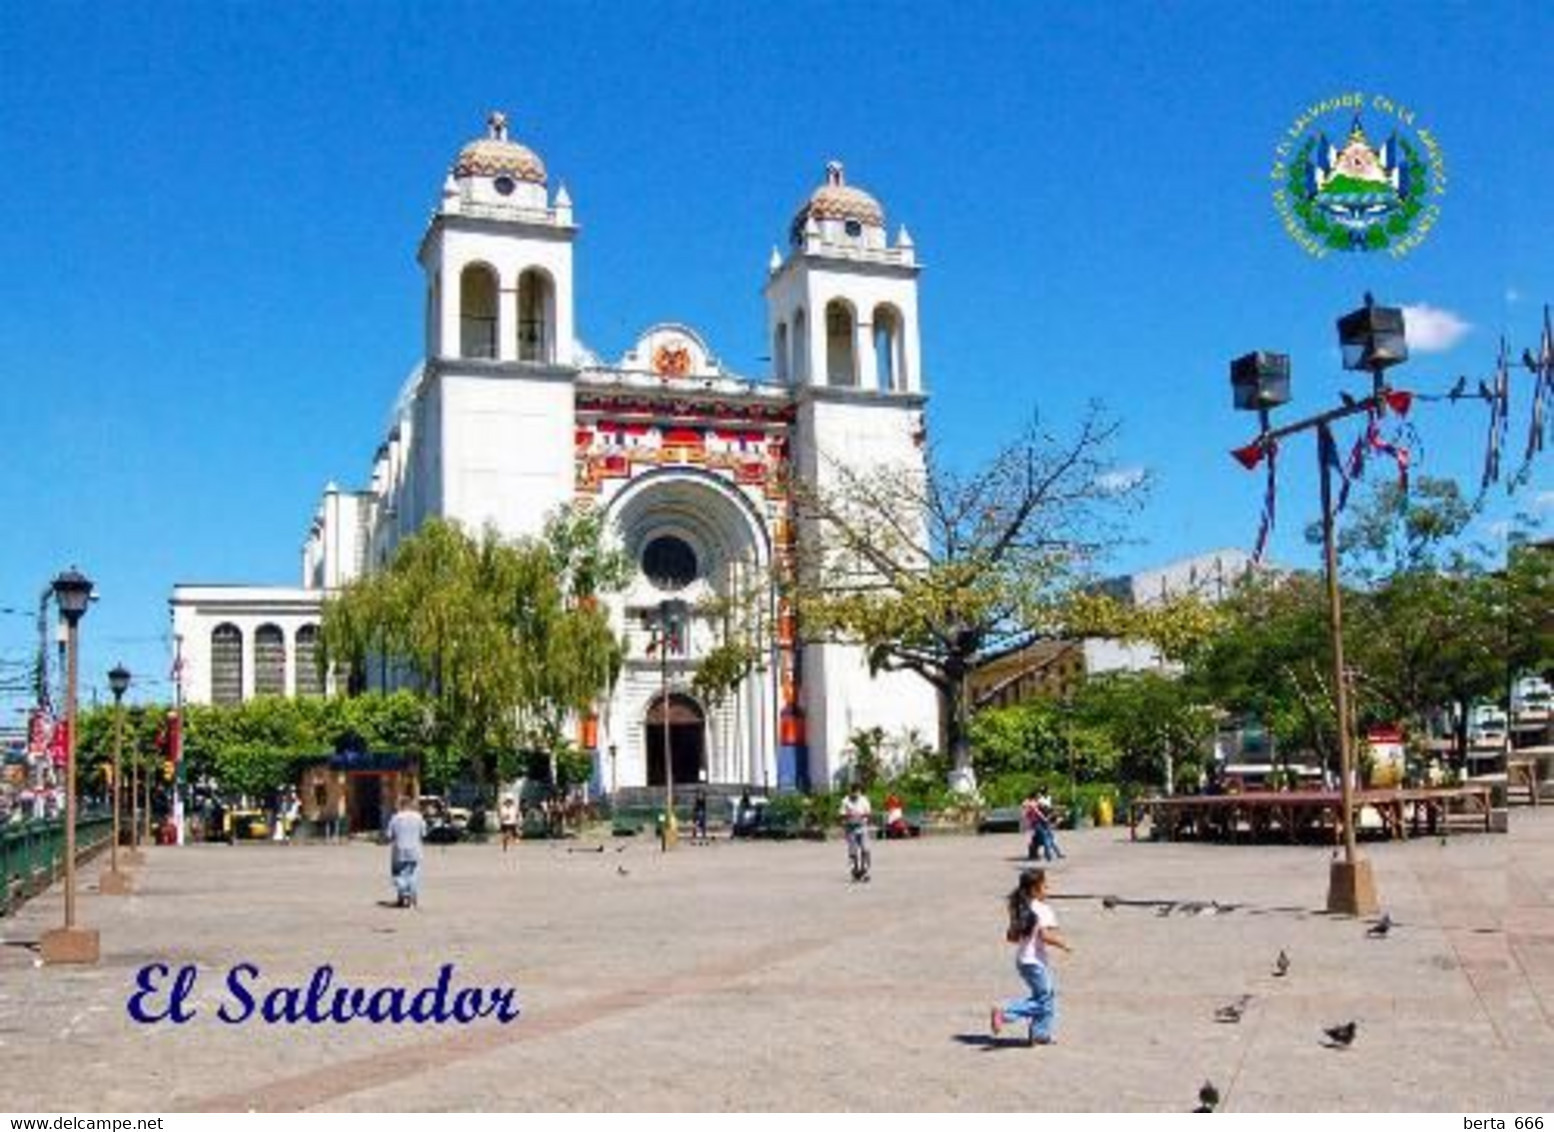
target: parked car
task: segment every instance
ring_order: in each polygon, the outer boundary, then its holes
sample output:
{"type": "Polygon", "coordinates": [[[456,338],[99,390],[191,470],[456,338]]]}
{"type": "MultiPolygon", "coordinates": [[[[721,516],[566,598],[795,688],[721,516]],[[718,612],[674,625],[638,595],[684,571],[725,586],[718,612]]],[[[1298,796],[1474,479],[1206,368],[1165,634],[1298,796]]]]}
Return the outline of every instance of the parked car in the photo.
{"type": "Polygon", "coordinates": [[[426,840],[433,843],[448,843],[460,840],[469,826],[470,814],[468,810],[451,806],[441,796],[421,796],[418,805],[426,825],[426,840]]]}
{"type": "Polygon", "coordinates": [[[1474,747],[1503,747],[1507,741],[1508,721],[1505,712],[1496,705],[1490,704],[1475,705],[1470,714],[1468,736],[1470,745],[1474,747]]]}
{"type": "Polygon", "coordinates": [[[1527,676],[1517,681],[1513,687],[1510,703],[1510,715],[1519,722],[1533,722],[1546,721],[1554,707],[1554,690],[1546,680],[1536,676],[1527,676]]]}

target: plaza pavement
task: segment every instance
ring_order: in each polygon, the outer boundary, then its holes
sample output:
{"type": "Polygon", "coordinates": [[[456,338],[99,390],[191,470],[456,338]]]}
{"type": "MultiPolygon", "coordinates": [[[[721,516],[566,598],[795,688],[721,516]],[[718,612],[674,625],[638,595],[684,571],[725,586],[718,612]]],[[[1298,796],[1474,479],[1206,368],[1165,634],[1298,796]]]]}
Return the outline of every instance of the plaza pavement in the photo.
{"type": "Polygon", "coordinates": [[[389,895],[385,850],[368,844],[204,846],[155,850],[128,899],[95,894],[96,865],[86,870],[81,919],[101,929],[103,962],[93,969],[39,969],[27,944],[62,916],[58,889],[0,923],[0,1109],[82,1111],[227,1109],[820,1110],[1189,1110],[1205,1078],[1217,1084],[1226,1110],[1413,1109],[1511,1113],[1554,1110],[1554,808],[1514,811],[1512,833],[1368,846],[1383,903],[1398,924],[1386,940],[1367,939],[1363,922],[1324,915],[1327,848],[1133,843],[1117,828],[1066,834],[1069,857],[1052,868],[1057,911],[1076,953],[1059,957],[1059,1044],[1039,1049],[987,1036],[989,1003],[1018,992],[1000,903],[1021,864],[1018,835],[943,837],[876,846],[873,883],[847,884],[842,843],[687,845],[666,856],[640,838],[585,854],[580,843],[529,843],[505,856],[493,845],[431,850],[419,911],[380,906],[389,895]],[[226,1026],[212,1016],[226,968],[244,960],[261,967],[265,984],[301,981],[327,961],[351,984],[421,986],[452,960],[458,985],[515,984],[525,1013],[512,1025],[226,1026]],[[198,1017],[184,1026],[134,1024],[125,1011],[137,968],[153,962],[199,965],[198,1017]],[[1100,895],[1239,904],[1221,915],[1159,914],[1150,906],[1101,907],[1100,895]],[[1322,1026],[1357,1019],[1355,1046],[1338,1052],[1320,1045],[1322,1026]],[[1216,1024],[1214,1009],[1244,993],[1253,997],[1240,1025],[1216,1024]],[[1292,959],[1286,979],[1270,975],[1281,947],[1292,959]]]}

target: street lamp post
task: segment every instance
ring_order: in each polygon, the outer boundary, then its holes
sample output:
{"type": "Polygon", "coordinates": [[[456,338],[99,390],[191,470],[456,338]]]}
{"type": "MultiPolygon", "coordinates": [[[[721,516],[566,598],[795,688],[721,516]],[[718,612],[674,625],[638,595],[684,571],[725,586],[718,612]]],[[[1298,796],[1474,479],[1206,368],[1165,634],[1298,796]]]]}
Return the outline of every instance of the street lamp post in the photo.
{"type": "Polygon", "coordinates": [[[57,605],[66,624],[67,666],[66,693],[67,744],[66,755],[65,884],[65,926],[43,933],[40,947],[41,957],[46,964],[97,963],[100,953],[99,935],[95,930],[79,928],[75,924],[76,900],[76,824],[77,812],[76,785],[78,625],[91,600],[92,582],[73,568],[60,574],[52,583],[57,605]]]}
{"type": "Polygon", "coordinates": [[[1344,848],[1342,859],[1331,862],[1327,903],[1328,912],[1355,915],[1373,914],[1379,906],[1370,862],[1358,854],[1355,831],[1354,760],[1342,638],[1342,607],[1339,586],[1330,473],[1337,456],[1327,427],[1333,422],[1360,413],[1381,412],[1387,392],[1384,370],[1408,358],[1402,310],[1377,306],[1368,294],[1363,307],[1337,320],[1344,367],[1371,373],[1371,394],[1361,400],[1346,396],[1342,406],[1278,428],[1270,428],[1269,410],[1290,401],[1290,367],[1288,355],[1259,351],[1236,359],[1230,366],[1236,409],[1258,411],[1263,432],[1251,448],[1267,453],[1284,437],[1310,429],[1320,430],[1318,453],[1325,576],[1331,643],[1335,717],[1340,759],[1340,801],[1344,848]]]}
{"type": "Polygon", "coordinates": [[[666,852],[677,843],[678,836],[674,805],[674,779],[675,775],[671,737],[671,725],[668,660],[671,649],[681,650],[689,606],[682,599],[665,599],[660,602],[653,623],[655,634],[655,646],[659,652],[661,673],[662,746],[665,767],[666,803],[661,845],[666,852]]]}
{"type": "Polygon", "coordinates": [[[130,684],[132,674],[119,663],[108,674],[110,688],[114,697],[115,717],[113,764],[113,822],[109,869],[100,876],[99,891],[105,895],[126,895],[133,889],[128,875],[119,871],[120,818],[122,801],[122,699],[130,684]]]}

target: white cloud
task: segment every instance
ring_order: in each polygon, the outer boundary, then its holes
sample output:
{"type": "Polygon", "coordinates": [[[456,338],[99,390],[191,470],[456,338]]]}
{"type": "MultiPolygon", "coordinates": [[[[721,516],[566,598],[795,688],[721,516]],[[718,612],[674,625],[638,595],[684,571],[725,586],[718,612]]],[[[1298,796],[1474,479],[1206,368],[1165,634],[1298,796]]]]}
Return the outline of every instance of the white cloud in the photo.
{"type": "Polygon", "coordinates": [[[1521,293],[1515,286],[1508,286],[1505,292],[1505,300],[1507,304],[1517,304],[1523,297],[1521,293]]]}
{"type": "Polygon", "coordinates": [[[1539,513],[1549,510],[1554,510],[1554,490],[1546,490],[1538,493],[1532,500],[1532,505],[1534,512],[1539,513]]]}
{"type": "Polygon", "coordinates": [[[1455,313],[1423,303],[1403,306],[1408,345],[1412,353],[1437,353],[1451,350],[1473,327],[1455,313]]]}
{"type": "Polygon", "coordinates": [[[1109,494],[1121,493],[1137,486],[1147,477],[1147,470],[1141,466],[1130,466],[1103,473],[1096,478],[1096,485],[1103,491],[1109,494]]]}

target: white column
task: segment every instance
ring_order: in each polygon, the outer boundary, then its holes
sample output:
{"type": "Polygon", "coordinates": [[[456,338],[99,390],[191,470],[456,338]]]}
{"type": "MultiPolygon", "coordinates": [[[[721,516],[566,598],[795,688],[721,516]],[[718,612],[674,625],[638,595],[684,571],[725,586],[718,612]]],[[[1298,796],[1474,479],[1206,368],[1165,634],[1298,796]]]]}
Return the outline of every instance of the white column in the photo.
{"type": "Polygon", "coordinates": [[[440,269],[441,286],[440,341],[436,344],[438,357],[456,357],[461,349],[460,313],[459,305],[462,297],[458,271],[444,259],[440,269]]]}
{"type": "Polygon", "coordinates": [[[878,380],[877,366],[872,323],[864,320],[861,313],[855,327],[855,356],[858,369],[858,388],[862,390],[884,391],[878,380]]]}
{"type": "Polygon", "coordinates": [[[497,356],[500,361],[509,362],[518,360],[519,311],[518,306],[518,281],[513,279],[510,286],[506,280],[499,282],[497,318],[497,356]]]}
{"type": "Polygon", "coordinates": [[[246,702],[254,697],[256,668],[255,657],[255,640],[254,625],[234,622],[241,633],[242,641],[242,681],[240,691],[240,701],[246,702]]]}

